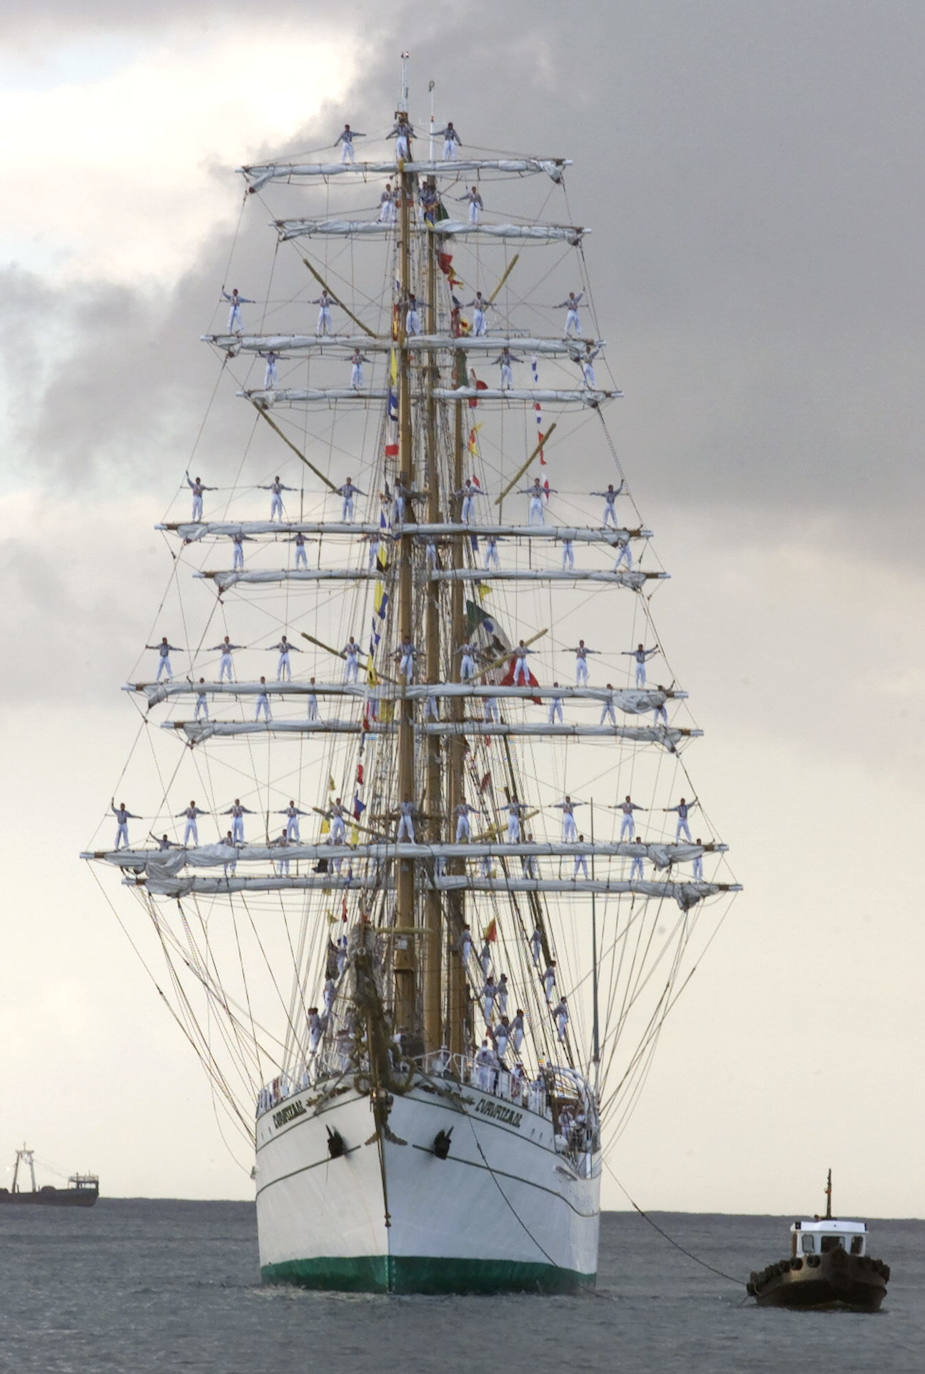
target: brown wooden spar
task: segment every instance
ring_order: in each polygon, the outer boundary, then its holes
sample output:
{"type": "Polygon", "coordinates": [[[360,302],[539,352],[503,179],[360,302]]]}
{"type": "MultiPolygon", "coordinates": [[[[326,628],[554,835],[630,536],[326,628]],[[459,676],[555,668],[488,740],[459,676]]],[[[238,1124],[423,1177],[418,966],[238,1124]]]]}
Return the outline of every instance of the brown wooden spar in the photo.
{"type": "MultiPolygon", "coordinates": [[[[399,438],[399,480],[413,490],[415,475],[411,407],[410,353],[406,335],[407,304],[411,289],[410,206],[413,177],[400,167],[398,180],[400,195],[399,234],[398,390],[399,438]]],[[[416,1030],[417,962],[414,940],[404,937],[393,942],[394,1016],[395,1028],[398,1032],[416,1030]]],[[[413,523],[405,520],[398,541],[398,616],[400,641],[413,639],[413,523]]],[[[398,701],[398,777],[397,804],[416,801],[413,713],[413,702],[406,698],[398,701]]],[[[399,858],[397,862],[396,889],[396,925],[407,927],[417,925],[415,909],[415,864],[411,858],[399,858]]]]}

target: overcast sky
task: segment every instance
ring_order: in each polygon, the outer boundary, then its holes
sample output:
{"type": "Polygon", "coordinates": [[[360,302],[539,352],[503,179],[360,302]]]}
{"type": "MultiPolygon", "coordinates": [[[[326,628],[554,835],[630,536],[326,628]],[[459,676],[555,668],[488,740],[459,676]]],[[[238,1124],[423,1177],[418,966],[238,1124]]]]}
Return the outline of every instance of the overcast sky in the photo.
{"type": "MultiPolygon", "coordinates": [[[[355,3],[334,16],[323,5],[161,4],[153,15],[89,0],[78,16],[64,3],[0,17],[0,123],[6,132],[0,238],[3,596],[6,888],[0,1029],[6,1049],[0,1157],[23,1139],[63,1169],[97,1167],[109,1194],[249,1197],[250,1182],[224,1148],[201,1075],[77,855],[117,785],[136,721],[119,692],[154,615],[169,557],[152,528],[176,494],[215,371],[197,336],[212,324],[238,220],[240,162],[328,145],[344,122],[384,132],[396,100],[401,47],[411,48],[412,99],[437,81],[437,113],[478,146],[570,155],[569,203],[593,231],[586,251],[609,362],[626,394],[614,425],[622,461],[672,581],[658,599],[659,628],[707,735],[689,762],[746,888],[663,1037],[647,1092],[610,1163],[643,1208],[794,1213],[821,1205],[820,1179],[833,1166],[839,1209],[868,1215],[925,1216],[921,1168],[921,922],[906,861],[922,835],[920,702],[923,688],[920,416],[925,306],[921,266],[924,7],[917,3],[804,0],[763,6],[727,0],[492,5],[483,0],[439,10],[355,3]]],[[[605,1205],[626,1205],[608,1183],[605,1205]]]]}

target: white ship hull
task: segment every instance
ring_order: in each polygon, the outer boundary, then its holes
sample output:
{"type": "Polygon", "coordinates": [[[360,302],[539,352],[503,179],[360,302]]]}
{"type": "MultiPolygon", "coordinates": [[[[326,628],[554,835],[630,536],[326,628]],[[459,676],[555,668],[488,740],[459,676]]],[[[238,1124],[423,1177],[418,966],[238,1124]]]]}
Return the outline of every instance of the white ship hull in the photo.
{"type": "Polygon", "coordinates": [[[261,1272],[264,1281],[340,1290],[426,1292],[523,1290],[566,1291],[595,1283],[598,1250],[600,1155],[567,1156],[556,1150],[550,1118],[466,1085],[454,1099],[418,1084],[404,1096],[396,1094],[380,1150],[369,1097],[352,1088],[320,1104],[313,1089],[298,1093],[265,1114],[257,1122],[257,1214],[261,1272]],[[439,1131],[452,1131],[447,1159],[438,1158],[432,1147],[439,1131]],[[345,1154],[331,1159],[328,1130],[342,1137],[345,1154]]]}

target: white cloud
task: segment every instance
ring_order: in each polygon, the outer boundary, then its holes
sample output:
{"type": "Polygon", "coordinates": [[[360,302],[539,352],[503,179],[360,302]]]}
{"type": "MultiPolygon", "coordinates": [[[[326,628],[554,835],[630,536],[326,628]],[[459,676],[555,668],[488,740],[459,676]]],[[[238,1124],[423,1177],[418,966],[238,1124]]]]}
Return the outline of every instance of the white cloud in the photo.
{"type": "Polygon", "coordinates": [[[0,119],[6,129],[28,129],[28,139],[8,142],[5,152],[5,213],[0,242],[2,256],[61,281],[98,276],[152,283],[175,274],[189,261],[219,212],[231,221],[236,210],[233,190],[223,203],[208,172],[211,165],[237,166],[256,136],[274,149],[319,113],[326,100],[340,101],[354,76],[363,45],[351,44],[349,50],[314,33],[310,42],[301,30],[275,27],[263,37],[207,36],[194,43],[174,40],[124,54],[127,60],[83,79],[69,65],[65,79],[49,88],[8,88],[0,96],[0,119]]]}

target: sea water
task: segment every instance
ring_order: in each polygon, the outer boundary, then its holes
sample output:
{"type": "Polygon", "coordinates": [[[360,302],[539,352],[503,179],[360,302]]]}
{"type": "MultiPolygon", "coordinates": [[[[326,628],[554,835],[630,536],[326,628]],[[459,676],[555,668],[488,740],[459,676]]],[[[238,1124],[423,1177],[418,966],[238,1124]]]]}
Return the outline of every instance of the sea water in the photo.
{"type": "Polygon", "coordinates": [[[635,1212],[603,1215],[597,1291],[575,1296],[431,1297],[321,1294],[259,1285],[253,1205],[237,1203],[102,1198],[92,1210],[0,1206],[0,1371],[16,1374],[252,1374],[305,1371],[333,1374],[456,1374],[532,1374],[613,1371],[617,1374],[737,1374],[808,1371],[814,1374],[922,1374],[925,1369],[925,1222],[871,1221],[872,1251],[893,1268],[886,1301],[880,1314],[802,1313],[757,1308],[743,1290],[749,1272],[787,1254],[789,1218],[660,1213],[651,1218],[669,1239],[635,1212]]]}

